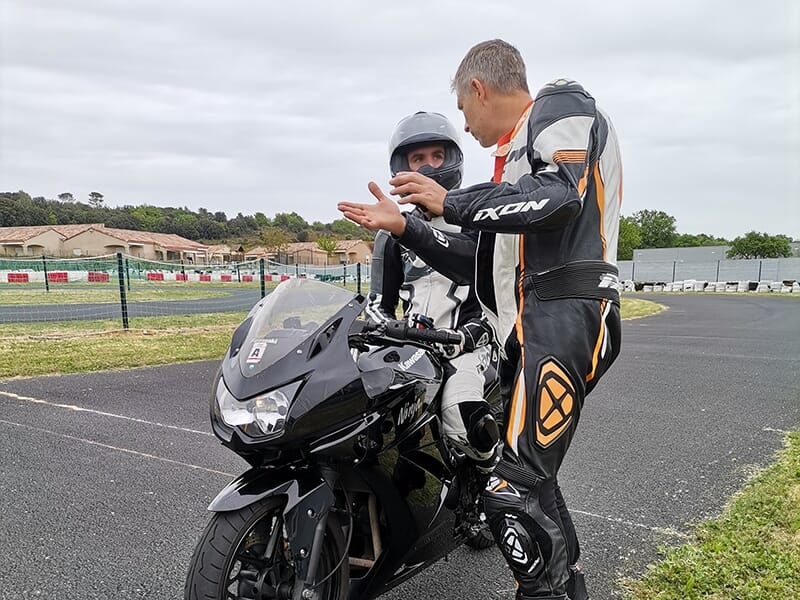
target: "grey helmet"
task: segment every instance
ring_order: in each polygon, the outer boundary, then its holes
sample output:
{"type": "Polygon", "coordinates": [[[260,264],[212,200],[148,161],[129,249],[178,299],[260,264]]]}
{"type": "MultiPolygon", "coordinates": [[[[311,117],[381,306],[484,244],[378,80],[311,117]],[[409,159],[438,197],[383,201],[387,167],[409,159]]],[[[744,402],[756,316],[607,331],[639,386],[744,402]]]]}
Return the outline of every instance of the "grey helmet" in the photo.
{"type": "Polygon", "coordinates": [[[407,154],[414,146],[444,142],[445,158],[441,166],[435,169],[427,165],[422,167],[419,172],[433,179],[443,187],[449,190],[458,188],[462,182],[463,172],[463,156],[457,130],[445,116],[439,113],[420,111],[399,121],[391,137],[389,147],[390,159],[389,163],[392,176],[402,171],[410,170],[407,158],[407,154]]]}

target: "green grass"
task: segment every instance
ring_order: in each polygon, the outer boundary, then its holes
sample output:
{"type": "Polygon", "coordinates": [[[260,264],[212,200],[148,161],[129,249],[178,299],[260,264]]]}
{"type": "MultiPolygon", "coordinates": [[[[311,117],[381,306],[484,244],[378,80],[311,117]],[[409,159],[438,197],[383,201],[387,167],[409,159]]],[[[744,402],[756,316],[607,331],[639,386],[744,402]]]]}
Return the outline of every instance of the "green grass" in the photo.
{"type": "MultiPolygon", "coordinates": [[[[119,288],[102,288],[93,290],[81,289],[52,289],[47,293],[43,288],[36,290],[12,290],[4,289],[0,291],[0,305],[80,304],[85,303],[120,303],[119,288]]],[[[181,289],[172,289],[155,288],[151,289],[139,289],[126,292],[127,302],[190,300],[229,296],[229,292],[221,290],[181,289]]]]}
{"type": "Polygon", "coordinates": [[[640,318],[661,312],[666,308],[662,305],[651,301],[623,296],[621,299],[621,314],[624,319],[640,318]]]}
{"type": "Polygon", "coordinates": [[[134,332],[118,332],[90,338],[78,337],[46,341],[25,339],[3,340],[0,349],[0,378],[20,376],[33,376],[140,367],[222,357],[229,341],[231,331],[193,329],[188,333],[180,334],[170,331],[145,334],[134,332]]]}
{"type": "MultiPolygon", "coordinates": [[[[13,337],[26,336],[30,338],[48,338],[73,337],[122,331],[121,318],[114,319],[0,324],[0,340],[13,337]]],[[[245,318],[247,311],[240,312],[195,314],[148,317],[131,317],[129,320],[130,334],[143,334],[156,331],[178,330],[182,332],[196,328],[205,329],[218,327],[230,332],[245,318]]]]}
{"type": "MultiPolygon", "coordinates": [[[[243,312],[131,318],[129,331],[121,331],[120,319],[106,320],[0,324],[0,378],[22,377],[148,366],[195,360],[222,358],[233,331],[245,316],[243,312]]],[[[622,298],[622,312],[624,318],[638,317],[660,311],[663,307],[655,303],[637,299],[622,298]]],[[[348,288],[355,290],[355,284],[348,284],[348,288]]]]}
{"type": "Polygon", "coordinates": [[[651,292],[637,291],[639,292],[625,292],[630,295],[641,294],[645,294],[649,296],[664,296],[666,297],[678,295],[691,296],[705,296],[709,297],[720,296],[746,297],[769,298],[777,298],[800,299],[800,293],[788,293],[768,292],[758,293],[749,291],[747,292],[713,292],[679,291],[669,292],[665,291],[651,292]]]}
{"type": "Polygon", "coordinates": [[[123,331],[119,320],[71,321],[44,323],[20,323],[0,325],[0,378],[23,377],[149,366],[223,357],[234,328],[245,318],[246,312],[132,318],[129,322],[131,329],[123,331]]]}
{"type": "Polygon", "coordinates": [[[749,482],[733,499],[721,517],[698,526],[694,542],[666,551],[663,561],[651,567],[641,580],[623,582],[627,600],[766,600],[800,599],[800,431],[787,434],[785,447],[775,463],[749,482]]]}

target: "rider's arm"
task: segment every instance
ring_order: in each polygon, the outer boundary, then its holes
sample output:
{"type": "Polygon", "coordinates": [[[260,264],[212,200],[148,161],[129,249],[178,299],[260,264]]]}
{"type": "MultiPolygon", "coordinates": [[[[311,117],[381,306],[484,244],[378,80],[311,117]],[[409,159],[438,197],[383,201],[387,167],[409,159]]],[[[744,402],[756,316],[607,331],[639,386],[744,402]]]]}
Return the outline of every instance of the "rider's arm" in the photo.
{"type": "Polygon", "coordinates": [[[405,230],[397,240],[404,246],[412,250],[429,266],[451,280],[460,285],[467,285],[472,283],[474,279],[474,264],[478,231],[446,232],[431,227],[426,221],[413,215],[406,215],[407,220],[405,230]]]}
{"type": "Polygon", "coordinates": [[[396,319],[396,311],[399,300],[399,294],[403,281],[404,275],[400,247],[396,240],[387,232],[379,229],[375,239],[371,265],[370,288],[369,301],[365,310],[368,317],[375,321],[382,321],[396,319]]]}

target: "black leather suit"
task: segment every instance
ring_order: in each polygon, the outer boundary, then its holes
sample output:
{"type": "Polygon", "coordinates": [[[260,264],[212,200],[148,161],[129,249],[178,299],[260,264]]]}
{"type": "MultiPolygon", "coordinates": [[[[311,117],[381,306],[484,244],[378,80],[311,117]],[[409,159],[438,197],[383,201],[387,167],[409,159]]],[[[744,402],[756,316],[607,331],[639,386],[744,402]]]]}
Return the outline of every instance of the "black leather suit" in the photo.
{"type": "Polygon", "coordinates": [[[475,281],[477,295],[501,345],[501,376],[506,411],[503,457],[485,493],[485,504],[493,534],[518,582],[520,598],[564,598],[571,565],[578,561],[578,539],[557,482],[557,474],[577,427],[584,399],[619,354],[621,342],[616,254],[622,177],[618,141],[610,121],[581,86],[569,80],[556,80],[543,88],[512,130],[497,143],[494,181],[448,192],[443,210],[446,221],[462,226],[462,233],[447,234],[446,245],[419,219],[409,219],[400,240],[433,267],[457,281],[475,281]]]}

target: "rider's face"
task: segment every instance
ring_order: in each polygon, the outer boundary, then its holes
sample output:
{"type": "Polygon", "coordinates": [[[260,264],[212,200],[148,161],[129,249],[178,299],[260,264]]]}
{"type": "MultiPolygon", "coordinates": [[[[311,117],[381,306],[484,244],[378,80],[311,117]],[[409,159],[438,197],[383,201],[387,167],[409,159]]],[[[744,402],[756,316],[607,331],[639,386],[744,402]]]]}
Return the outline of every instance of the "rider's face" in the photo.
{"type": "Polygon", "coordinates": [[[418,171],[422,166],[427,165],[435,169],[439,168],[443,163],[445,159],[445,148],[443,144],[432,144],[414,148],[407,153],[407,159],[410,170],[414,171],[418,171]]]}

